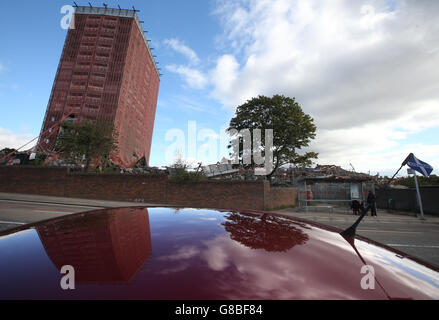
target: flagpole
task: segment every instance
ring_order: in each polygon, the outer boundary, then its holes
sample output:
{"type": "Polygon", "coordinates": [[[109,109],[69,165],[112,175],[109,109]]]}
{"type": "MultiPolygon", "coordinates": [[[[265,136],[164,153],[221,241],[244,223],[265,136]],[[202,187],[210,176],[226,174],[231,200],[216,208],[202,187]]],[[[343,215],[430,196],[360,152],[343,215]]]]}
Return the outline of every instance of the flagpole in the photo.
{"type": "Polygon", "coordinates": [[[417,197],[420,209],[421,215],[421,219],[424,220],[425,220],[423,210],[421,196],[418,183],[417,178],[416,170],[413,170],[414,177],[417,193],[417,197]]]}
{"type": "Polygon", "coordinates": [[[392,177],[387,183],[387,185],[391,185],[390,184],[393,180],[394,178],[397,174],[403,167],[404,166],[405,166],[413,154],[414,153],[410,153],[406,158],[401,165],[401,166],[392,177]]]}

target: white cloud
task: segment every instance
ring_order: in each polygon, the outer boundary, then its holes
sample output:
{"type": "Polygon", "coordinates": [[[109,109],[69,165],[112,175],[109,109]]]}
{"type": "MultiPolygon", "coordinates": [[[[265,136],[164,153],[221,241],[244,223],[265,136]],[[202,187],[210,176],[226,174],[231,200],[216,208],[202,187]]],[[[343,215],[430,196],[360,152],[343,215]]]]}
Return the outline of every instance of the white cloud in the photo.
{"type": "Polygon", "coordinates": [[[167,70],[178,74],[183,77],[186,83],[191,87],[197,89],[201,89],[205,87],[208,82],[208,81],[205,75],[198,70],[196,69],[181,65],[167,65],[166,68],[167,70]]]}
{"type": "Polygon", "coordinates": [[[178,249],[177,252],[167,256],[163,256],[156,258],[159,260],[172,260],[170,261],[176,260],[189,259],[195,256],[199,255],[200,251],[197,247],[193,246],[183,246],[178,249]]]}
{"type": "MultiPolygon", "coordinates": [[[[213,82],[215,89],[213,93],[213,96],[220,100],[227,99],[228,93],[235,89],[230,86],[234,85],[238,75],[239,64],[238,63],[233,55],[223,55],[218,59],[217,64],[215,69],[211,71],[211,78],[213,82]]],[[[226,105],[230,103],[230,101],[225,101],[226,105]]]]}
{"type": "MultiPolygon", "coordinates": [[[[4,129],[0,127],[0,150],[4,148],[18,148],[24,145],[34,138],[36,137],[29,134],[18,134],[13,132],[9,130],[4,129]]],[[[34,141],[34,142],[28,145],[24,148],[21,150],[25,150],[29,149],[35,145],[37,141],[34,141]]]]}
{"type": "MultiPolygon", "coordinates": [[[[400,166],[404,159],[410,152],[414,152],[417,157],[433,166],[437,170],[439,167],[439,144],[431,145],[426,145],[421,143],[413,144],[406,144],[400,143],[400,139],[394,136],[395,133],[391,130],[382,128],[381,131],[371,131],[367,135],[367,131],[360,128],[351,130],[335,130],[321,131],[319,140],[312,144],[310,148],[320,153],[317,163],[334,164],[339,165],[346,169],[350,169],[352,163],[356,170],[362,172],[380,173],[380,175],[392,175],[400,166]]],[[[405,175],[407,171],[401,171],[401,174],[405,175]]]]}
{"type": "Polygon", "coordinates": [[[170,39],[165,39],[164,42],[167,45],[177,52],[181,53],[183,55],[188,59],[191,64],[198,64],[200,60],[195,52],[178,39],[174,38],[170,39]]]}
{"type": "MultiPolygon", "coordinates": [[[[374,169],[379,170],[384,166],[393,167],[395,162],[400,163],[409,149],[403,141],[411,134],[421,132],[425,129],[439,127],[439,40],[439,25],[436,20],[439,13],[439,1],[390,1],[380,0],[358,1],[341,0],[335,1],[246,0],[234,1],[218,1],[216,12],[225,31],[221,38],[222,48],[232,48],[218,58],[216,66],[210,74],[214,85],[213,96],[230,110],[259,94],[271,96],[278,93],[296,98],[306,112],[314,117],[319,132],[312,148],[320,153],[320,163],[347,163],[356,161],[356,170],[374,169]],[[397,154],[389,154],[389,148],[393,148],[397,154]]],[[[432,152],[430,160],[438,162],[439,155],[432,152]]],[[[430,154],[428,146],[421,146],[422,150],[430,154]]]]}
{"type": "Polygon", "coordinates": [[[182,42],[178,39],[174,38],[170,39],[165,39],[163,42],[177,52],[185,56],[188,60],[188,65],[167,65],[166,68],[168,71],[176,73],[183,77],[188,86],[195,89],[204,89],[208,82],[208,80],[205,74],[199,70],[194,68],[193,65],[198,65],[200,61],[196,53],[182,42]]]}

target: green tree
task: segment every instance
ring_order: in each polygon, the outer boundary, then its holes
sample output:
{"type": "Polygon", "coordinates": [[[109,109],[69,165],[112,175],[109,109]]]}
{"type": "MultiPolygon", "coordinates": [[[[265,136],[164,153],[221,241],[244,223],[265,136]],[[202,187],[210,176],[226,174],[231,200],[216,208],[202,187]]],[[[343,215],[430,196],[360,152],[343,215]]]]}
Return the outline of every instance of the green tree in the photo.
{"type": "MultiPolygon", "coordinates": [[[[275,95],[272,97],[260,96],[256,97],[237,107],[235,116],[231,119],[229,127],[226,131],[237,130],[238,132],[244,129],[249,129],[253,139],[253,129],[262,129],[261,140],[261,146],[263,151],[265,148],[265,142],[264,129],[273,129],[273,170],[266,176],[269,180],[273,173],[282,165],[288,163],[298,166],[308,166],[312,164],[312,159],[317,158],[318,154],[314,152],[307,152],[299,155],[298,150],[309,145],[310,141],[315,138],[316,127],[311,117],[303,112],[300,105],[292,98],[286,97],[282,95],[275,95]]],[[[246,150],[243,145],[242,137],[235,135],[232,139],[239,139],[239,150],[232,150],[231,155],[236,156],[242,161],[242,156],[247,152],[251,153],[251,150],[246,150]]]]}
{"type": "Polygon", "coordinates": [[[111,151],[116,150],[117,146],[115,143],[117,137],[117,133],[114,129],[113,125],[103,120],[90,120],[74,123],[66,121],[61,124],[61,130],[56,143],[56,150],[62,157],[78,163],[85,163],[84,171],[88,171],[91,161],[94,160],[99,161],[103,166],[108,159],[111,151]]]}
{"type": "MultiPolygon", "coordinates": [[[[425,177],[419,174],[418,174],[417,178],[420,186],[439,186],[439,176],[432,174],[428,177],[425,177]]],[[[403,185],[405,186],[410,187],[415,187],[414,177],[405,177],[394,184],[398,184],[403,185]]]]}
{"type": "Polygon", "coordinates": [[[189,171],[190,167],[188,163],[183,159],[181,153],[178,151],[175,161],[168,169],[170,172],[169,179],[174,182],[189,182],[189,181],[193,182],[200,181],[208,179],[207,178],[202,171],[189,171]]]}

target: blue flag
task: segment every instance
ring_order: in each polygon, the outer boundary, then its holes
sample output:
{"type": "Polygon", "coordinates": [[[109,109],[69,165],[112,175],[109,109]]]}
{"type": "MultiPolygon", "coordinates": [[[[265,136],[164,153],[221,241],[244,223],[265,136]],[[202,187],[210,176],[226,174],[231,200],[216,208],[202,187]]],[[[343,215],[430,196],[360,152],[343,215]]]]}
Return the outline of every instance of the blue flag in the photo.
{"type": "Polygon", "coordinates": [[[428,177],[431,173],[433,171],[433,167],[427,163],[420,160],[415,157],[413,153],[411,153],[408,159],[407,164],[409,167],[417,171],[423,175],[423,176],[428,177]]]}

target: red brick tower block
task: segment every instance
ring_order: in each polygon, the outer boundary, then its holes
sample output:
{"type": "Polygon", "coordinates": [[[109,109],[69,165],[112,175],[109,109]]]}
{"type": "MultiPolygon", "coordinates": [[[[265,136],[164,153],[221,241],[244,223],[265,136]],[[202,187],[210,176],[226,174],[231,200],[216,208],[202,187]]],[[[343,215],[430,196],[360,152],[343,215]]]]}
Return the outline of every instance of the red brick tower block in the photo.
{"type": "MultiPolygon", "coordinates": [[[[149,160],[154,123],[160,80],[160,75],[146,38],[141,27],[137,14],[134,10],[106,8],[77,7],[75,14],[75,28],[68,31],[42,128],[42,133],[71,112],[73,121],[104,119],[113,123],[118,132],[118,150],[111,155],[112,159],[124,168],[144,156],[149,160]]],[[[53,150],[56,138],[56,133],[40,142],[43,149],[53,150]]]]}

